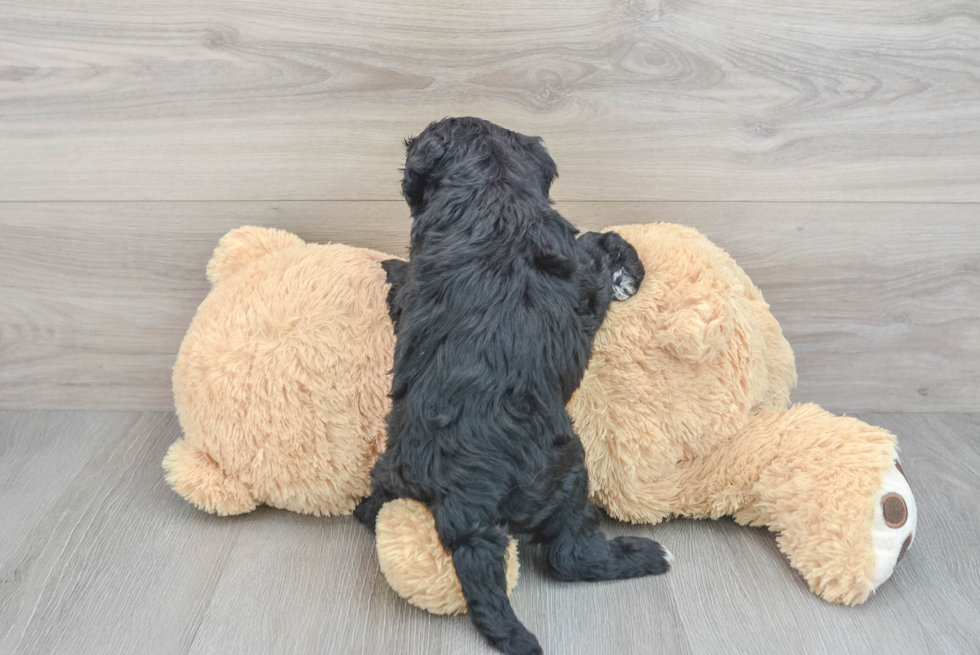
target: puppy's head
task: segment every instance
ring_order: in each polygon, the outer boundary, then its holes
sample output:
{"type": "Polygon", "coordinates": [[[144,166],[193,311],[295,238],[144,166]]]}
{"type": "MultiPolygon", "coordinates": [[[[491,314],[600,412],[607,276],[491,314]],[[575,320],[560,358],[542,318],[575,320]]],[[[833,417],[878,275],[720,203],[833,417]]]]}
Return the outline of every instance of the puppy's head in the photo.
{"type": "Polygon", "coordinates": [[[547,201],[551,185],[557,176],[557,167],[539,137],[525,136],[478,118],[465,117],[461,118],[448,118],[432,123],[418,136],[406,140],[406,160],[402,184],[402,191],[414,217],[422,211],[435,192],[447,186],[464,187],[480,187],[505,179],[517,185],[526,185],[531,192],[542,194],[547,201]]]}

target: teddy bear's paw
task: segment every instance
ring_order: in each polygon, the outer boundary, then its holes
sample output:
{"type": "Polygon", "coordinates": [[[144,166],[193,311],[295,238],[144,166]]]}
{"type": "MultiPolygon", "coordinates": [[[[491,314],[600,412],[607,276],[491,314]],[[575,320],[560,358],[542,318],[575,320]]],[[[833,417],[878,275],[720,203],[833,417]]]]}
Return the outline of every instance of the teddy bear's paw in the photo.
{"type": "Polygon", "coordinates": [[[917,517],[915,500],[896,454],[893,454],[894,465],[886,472],[876,498],[874,519],[872,525],[872,538],[875,556],[875,569],[873,588],[877,588],[891,576],[898,562],[903,558],[914,539],[917,517]]]}

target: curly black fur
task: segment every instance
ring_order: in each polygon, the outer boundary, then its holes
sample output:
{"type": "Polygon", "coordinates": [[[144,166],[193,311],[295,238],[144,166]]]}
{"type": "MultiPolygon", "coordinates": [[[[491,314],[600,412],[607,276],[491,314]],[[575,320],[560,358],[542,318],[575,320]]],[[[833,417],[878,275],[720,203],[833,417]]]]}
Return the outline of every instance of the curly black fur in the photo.
{"type": "Polygon", "coordinates": [[[607,540],[598,526],[598,511],[589,500],[583,448],[565,408],[586,369],[592,343],[614,293],[632,293],[644,274],[635,250],[616,233],[582,235],[550,206],[549,190],[558,170],[540,141],[475,118],[451,118],[432,124],[416,139],[408,139],[403,191],[414,218],[409,262],[384,262],[392,286],[388,301],[397,336],[387,448],[372,470],[372,495],[358,506],[355,516],[371,528],[383,503],[402,496],[422,501],[432,510],[442,543],[451,553],[473,623],[494,647],[506,653],[541,653],[537,640],[517,619],[506,596],[504,559],[508,530],[533,534],[555,575],[562,580],[606,580],[664,573],[669,567],[666,552],[654,541],[630,536],[607,540]],[[614,290],[613,272],[631,280],[632,288],[614,290]]]}

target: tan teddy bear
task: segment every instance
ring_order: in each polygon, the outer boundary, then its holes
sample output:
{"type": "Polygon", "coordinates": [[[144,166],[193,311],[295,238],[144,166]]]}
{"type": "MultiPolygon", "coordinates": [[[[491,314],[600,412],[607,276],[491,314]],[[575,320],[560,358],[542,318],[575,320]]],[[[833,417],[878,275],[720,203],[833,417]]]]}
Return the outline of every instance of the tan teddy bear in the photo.
{"type": "MultiPolygon", "coordinates": [[[[776,533],[779,546],[817,594],[832,602],[858,604],[888,578],[913,539],[917,519],[914,498],[898,462],[893,434],[855,419],[835,416],[814,405],[789,406],[789,390],[797,382],[792,352],[761,294],[732,259],[696,231],[667,223],[613,228],[636,247],[648,275],[635,297],[614,304],[596,338],[588,370],[568,407],[586,451],[592,499],[614,517],[627,521],[654,523],[673,516],[713,518],[731,515],[741,524],[765,526],[776,533]]],[[[200,307],[182,345],[174,371],[175,404],[186,436],[172,445],[164,462],[168,481],[177,492],[202,509],[224,515],[248,512],[260,503],[316,515],[348,514],[369,490],[369,471],[384,444],[394,337],[387,311],[383,253],[337,245],[308,245],[286,232],[248,227],[226,234],[207,268],[214,289],[200,307]]],[[[418,606],[441,614],[466,610],[449,554],[441,547],[428,509],[415,501],[399,500],[384,506],[376,527],[379,560],[392,588],[418,606]]],[[[516,584],[518,566],[515,542],[508,553],[508,587],[516,584]]]]}

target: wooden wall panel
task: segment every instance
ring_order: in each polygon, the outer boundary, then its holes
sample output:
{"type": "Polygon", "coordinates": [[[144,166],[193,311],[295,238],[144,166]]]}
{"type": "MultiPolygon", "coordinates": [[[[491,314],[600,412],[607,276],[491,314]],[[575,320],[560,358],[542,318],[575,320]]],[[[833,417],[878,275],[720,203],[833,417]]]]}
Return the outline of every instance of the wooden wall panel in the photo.
{"type": "MultiPolygon", "coordinates": [[[[760,203],[563,203],[557,207],[578,226],[589,229],[618,224],[669,221],[695,226],[731,253],[761,288],[797,354],[800,378],[796,399],[819,402],[836,411],[980,411],[980,204],[760,203]]],[[[308,240],[341,242],[403,255],[406,251],[409,217],[403,202],[313,202],[39,203],[0,203],[0,408],[169,409],[172,403],[169,376],[177,349],[197,305],[208,292],[205,264],[222,233],[246,223],[290,229],[308,240]]]]}
{"type": "Polygon", "coordinates": [[[605,0],[484,1],[432,0],[417,2],[313,0],[146,0],[142,1],[4,0],[0,19],[0,200],[396,200],[402,139],[442,116],[476,114],[546,138],[562,173],[555,196],[562,200],[980,201],[980,6],[960,0],[804,0],[787,4],[758,0],[654,2],[605,0]]]}

